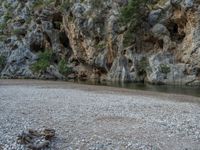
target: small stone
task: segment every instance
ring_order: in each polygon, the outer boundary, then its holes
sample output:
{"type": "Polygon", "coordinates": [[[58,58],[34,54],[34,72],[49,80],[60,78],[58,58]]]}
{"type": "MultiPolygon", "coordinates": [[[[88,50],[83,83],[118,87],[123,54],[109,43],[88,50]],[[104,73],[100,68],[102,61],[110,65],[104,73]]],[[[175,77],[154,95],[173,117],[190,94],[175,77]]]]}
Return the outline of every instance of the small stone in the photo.
{"type": "Polygon", "coordinates": [[[46,140],[48,140],[52,139],[55,135],[55,130],[53,129],[44,129],[43,134],[46,140]]]}
{"type": "Polygon", "coordinates": [[[32,150],[41,150],[48,147],[50,144],[50,142],[46,140],[38,144],[33,145],[35,144],[29,144],[27,147],[32,150]]]}
{"type": "Polygon", "coordinates": [[[17,143],[20,144],[27,144],[32,142],[33,137],[29,134],[28,133],[22,132],[22,134],[18,135],[17,139],[17,143]]]}
{"type": "Polygon", "coordinates": [[[0,150],[3,150],[3,145],[0,144],[0,150]]]}
{"type": "Polygon", "coordinates": [[[42,135],[37,131],[32,129],[28,129],[30,130],[28,131],[30,135],[38,137],[42,135]]]}

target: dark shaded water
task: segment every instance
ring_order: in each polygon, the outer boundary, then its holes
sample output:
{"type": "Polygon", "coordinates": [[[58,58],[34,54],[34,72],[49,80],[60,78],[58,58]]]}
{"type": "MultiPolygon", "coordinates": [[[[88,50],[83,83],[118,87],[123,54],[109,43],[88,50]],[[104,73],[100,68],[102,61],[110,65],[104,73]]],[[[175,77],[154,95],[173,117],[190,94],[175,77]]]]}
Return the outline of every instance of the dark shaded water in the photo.
{"type": "Polygon", "coordinates": [[[159,92],[168,93],[179,94],[190,95],[200,97],[200,87],[194,86],[187,86],[169,85],[154,85],[150,84],[136,83],[119,83],[107,82],[103,83],[95,82],[84,81],[80,81],[77,83],[84,84],[104,86],[109,86],[123,88],[138,90],[150,91],[159,92]]]}

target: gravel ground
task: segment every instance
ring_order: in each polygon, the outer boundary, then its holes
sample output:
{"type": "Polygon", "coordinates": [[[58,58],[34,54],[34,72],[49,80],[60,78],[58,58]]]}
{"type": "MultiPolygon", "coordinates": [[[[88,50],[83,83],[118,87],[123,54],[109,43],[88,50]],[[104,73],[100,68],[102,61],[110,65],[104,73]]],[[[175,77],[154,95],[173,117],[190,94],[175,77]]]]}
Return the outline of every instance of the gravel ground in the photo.
{"type": "Polygon", "coordinates": [[[52,128],[56,130],[56,137],[52,142],[50,149],[55,150],[104,150],[121,150],[125,149],[148,150],[157,150],[161,149],[168,150],[200,150],[200,99],[191,96],[177,95],[149,92],[121,89],[108,87],[83,85],[69,83],[48,81],[20,80],[0,80],[0,149],[11,150],[25,150],[26,148],[16,143],[16,138],[18,134],[29,129],[35,129],[52,128]]]}

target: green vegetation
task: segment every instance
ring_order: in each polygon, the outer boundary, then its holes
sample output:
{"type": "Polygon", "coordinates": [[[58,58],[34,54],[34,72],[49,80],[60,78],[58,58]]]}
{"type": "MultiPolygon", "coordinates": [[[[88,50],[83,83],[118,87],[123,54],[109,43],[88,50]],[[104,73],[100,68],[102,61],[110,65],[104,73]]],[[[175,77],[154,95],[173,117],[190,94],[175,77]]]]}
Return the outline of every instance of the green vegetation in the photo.
{"type": "Polygon", "coordinates": [[[97,43],[99,44],[95,45],[95,48],[98,49],[102,49],[106,47],[105,43],[97,43]]]}
{"type": "Polygon", "coordinates": [[[33,8],[36,8],[43,5],[43,0],[38,0],[33,3],[33,8]]]}
{"type": "Polygon", "coordinates": [[[44,0],[45,7],[46,6],[47,6],[55,1],[56,0],[44,0]]]}
{"type": "Polygon", "coordinates": [[[148,61],[146,57],[141,57],[143,58],[139,61],[138,65],[138,69],[137,73],[139,76],[147,74],[146,73],[146,71],[149,65],[148,61]]]}
{"type": "Polygon", "coordinates": [[[2,23],[1,25],[0,23],[0,30],[4,31],[3,30],[7,27],[7,24],[6,23],[2,23]]]}
{"type": "Polygon", "coordinates": [[[70,0],[63,0],[63,1],[60,7],[60,11],[65,12],[63,11],[69,10],[70,6],[71,8],[72,2],[71,4],[70,0]]]}
{"type": "Polygon", "coordinates": [[[44,7],[49,5],[55,1],[53,0],[38,0],[34,2],[33,5],[33,9],[44,7]]]}
{"type": "Polygon", "coordinates": [[[60,73],[64,75],[68,74],[71,70],[71,68],[69,68],[65,59],[61,59],[59,63],[58,64],[58,68],[60,73]]]}
{"type": "Polygon", "coordinates": [[[7,12],[4,16],[4,20],[5,24],[8,20],[12,19],[12,15],[11,12],[7,12]]]}
{"type": "Polygon", "coordinates": [[[94,0],[90,2],[92,3],[91,4],[92,8],[97,9],[102,9],[104,6],[103,2],[104,4],[104,0],[94,0]]]}
{"type": "MultiPolygon", "coordinates": [[[[52,50],[44,50],[46,51],[42,52],[39,53],[37,62],[34,63],[31,67],[32,71],[37,73],[41,72],[45,72],[48,67],[50,66],[53,61],[53,55],[52,50]]],[[[58,64],[58,68],[60,73],[64,75],[66,75],[71,72],[71,68],[70,67],[69,68],[65,59],[61,59],[58,64]]]]}
{"type": "Polygon", "coordinates": [[[52,50],[45,50],[44,52],[40,52],[38,56],[39,57],[37,62],[33,64],[31,68],[33,71],[38,73],[41,72],[45,71],[47,68],[48,67],[50,66],[53,56],[52,50]]]}
{"type": "Polygon", "coordinates": [[[12,32],[13,35],[19,36],[20,35],[24,35],[26,31],[22,29],[14,29],[12,32]]]}
{"type": "Polygon", "coordinates": [[[160,64],[159,68],[160,66],[160,72],[166,74],[167,74],[171,71],[169,66],[166,64],[160,64]]]}
{"type": "Polygon", "coordinates": [[[1,1],[2,6],[8,10],[9,11],[11,11],[12,7],[11,8],[11,3],[6,1],[2,2],[1,1]]]}
{"type": "Polygon", "coordinates": [[[5,66],[6,62],[6,58],[4,56],[0,55],[0,70],[5,66]]]}
{"type": "Polygon", "coordinates": [[[140,16],[141,12],[139,12],[141,9],[141,7],[144,7],[144,3],[145,5],[147,0],[129,0],[128,5],[124,6],[121,10],[121,14],[120,18],[123,23],[128,23],[135,24],[137,23],[140,16]]]}
{"type": "Polygon", "coordinates": [[[140,25],[145,14],[145,11],[144,11],[147,5],[147,1],[149,0],[129,0],[128,5],[124,6],[121,10],[120,21],[122,25],[126,25],[128,28],[124,37],[125,38],[124,43],[125,47],[126,46],[130,45],[134,38],[134,33],[138,28],[140,25]]]}
{"type": "Polygon", "coordinates": [[[29,17],[25,20],[26,24],[30,24],[32,20],[32,17],[31,16],[29,17]]]}
{"type": "Polygon", "coordinates": [[[5,41],[5,40],[7,36],[3,35],[0,35],[0,42],[5,41]]]}

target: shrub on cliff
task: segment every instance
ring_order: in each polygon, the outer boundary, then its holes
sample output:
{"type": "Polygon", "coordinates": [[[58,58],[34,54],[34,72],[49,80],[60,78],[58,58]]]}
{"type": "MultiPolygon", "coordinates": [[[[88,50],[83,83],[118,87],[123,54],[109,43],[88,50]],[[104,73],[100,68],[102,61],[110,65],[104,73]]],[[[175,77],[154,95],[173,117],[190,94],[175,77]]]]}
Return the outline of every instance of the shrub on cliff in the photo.
{"type": "Polygon", "coordinates": [[[133,40],[133,36],[134,32],[138,29],[145,15],[146,15],[145,10],[147,8],[147,4],[148,0],[129,0],[128,4],[123,7],[122,8],[121,10],[120,21],[122,24],[127,26],[127,31],[125,35],[125,38],[124,43],[126,46],[130,44],[133,40]]]}
{"type": "Polygon", "coordinates": [[[102,9],[104,6],[103,2],[104,4],[104,0],[94,0],[96,1],[91,1],[92,8],[97,9],[102,9]]]}
{"type": "Polygon", "coordinates": [[[60,6],[59,6],[61,11],[64,12],[69,10],[72,5],[72,2],[69,0],[63,0],[60,6]]]}
{"type": "Polygon", "coordinates": [[[160,72],[166,74],[167,74],[171,71],[170,67],[166,64],[160,64],[160,72]]]}
{"type": "Polygon", "coordinates": [[[26,34],[26,30],[22,29],[14,29],[13,31],[12,29],[12,34],[18,36],[22,35],[25,36],[26,34]]]}
{"type": "Polygon", "coordinates": [[[145,57],[143,57],[139,62],[137,66],[137,73],[140,77],[141,76],[146,74],[146,71],[149,65],[148,59],[145,57]]]}
{"type": "Polygon", "coordinates": [[[53,58],[53,54],[51,50],[45,50],[44,52],[40,52],[38,56],[39,57],[37,61],[37,62],[34,63],[31,68],[33,71],[38,73],[41,72],[45,71],[47,68],[48,67],[49,67],[53,58]]]}
{"type": "Polygon", "coordinates": [[[6,27],[7,29],[7,24],[5,23],[1,23],[0,26],[0,31],[3,31],[6,27]]]}
{"type": "Polygon", "coordinates": [[[8,20],[12,19],[12,13],[10,12],[6,12],[3,17],[4,19],[5,24],[8,20]]]}
{"type": "Polygon", "coordinates": [[[33,6],[32,5],[33,9],[34,9],[43,7],[48,6],[55,1],[53,0],[36,0],[38,1],[34,1],[33,6]]]}
{"type": "Polygon", "coordinates": [[[58,68],[60,73],[64,75],[68,74],[71,70],[71,68],[69,68],[65,59],[61,59],[58,64],[58,68]]]}
{"type": "Polygon", "coordinates": [[[0,70],[3,69],[6,63],[6,58],[4,56],[0,55],[0,70]]]}

